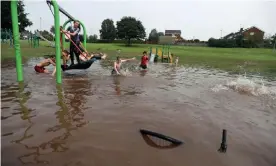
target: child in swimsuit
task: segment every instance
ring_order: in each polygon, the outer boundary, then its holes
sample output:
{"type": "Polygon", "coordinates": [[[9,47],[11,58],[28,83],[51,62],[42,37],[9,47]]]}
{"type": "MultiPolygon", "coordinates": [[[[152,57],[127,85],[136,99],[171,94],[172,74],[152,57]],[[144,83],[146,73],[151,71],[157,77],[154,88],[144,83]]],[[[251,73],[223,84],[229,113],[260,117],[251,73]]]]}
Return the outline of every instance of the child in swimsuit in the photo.
{"type": "MultiPolygon", "coordinates": [[[[55,65],[56,67],[55,61],[55,57],[53,55],[52,57],[45,59],[34,67],[35,71],[39,73],[48,73],[50,72],[46,69],[45,68],[45,67],[50,65],[51,63],[54,67],[55,65]]],[[[62,52],[62,56],[63,62],[64,63],[66,64],[70,57],[70,55],[68,51],[67,50],[63,50],[62,52]]],[[[53,77],[56,72],[56,68],[55,66],[55,68],[53,72],[52,75],[53,77]]]]}
{"type": "Polygon", "coordinates": [[[145,51],[144,50],[143,55],[141,58],[141,62],[140,67],[143,69],[147,69],[147,67],[149,59],[147,55],[147,52],[145,51]]]}
{"type": "Polygon", "coordinates": [[[115,74],[120,75],[120,68],[122,63],[125,62],[132,60],[135,60],[135,57],[134,57],[130,59],[122,59],[118,56],[116,61],[114,63],[114,67],[111,73],[113,75],[117,75],[115,74]]]}
{"type": "Polygon", "coordinates": [[[94,53],[90,53],[90,54],[86,51],[87,52],[82,52],[84,53],[80,54],[79,58],[83,61],[84,61],[84,62],[92,59],[93,58],[100,59],[104,59],[108,56],[106,54],[100,53],[98,54],[94,53]]]}
{"type": "Polygon", "coordinates": [[[55,59],[54,57],[50,57],[50,58],[45,59],[39,63],[34,67],[34,70],[38,73],[48,73],[50,72],[46,69],[45,68],[45,67],[50,65],[51,63],[54,67],[56,65],[55,63],[55,59]]]}
{"type": "Polygon", "coordinates": [[[82,62],[79,63],[79,64],[67,66],[68,65],[61,66],[61,67],[63,71],[73,69],[84,69],[83,66],[87,66],[88,65],[89,67],[97,60],[105,59],[107,56],[106,54],[101,54],[103,53],[97,54],[91,54],[83,53],[78,57],[80,58],[82,62]]]}

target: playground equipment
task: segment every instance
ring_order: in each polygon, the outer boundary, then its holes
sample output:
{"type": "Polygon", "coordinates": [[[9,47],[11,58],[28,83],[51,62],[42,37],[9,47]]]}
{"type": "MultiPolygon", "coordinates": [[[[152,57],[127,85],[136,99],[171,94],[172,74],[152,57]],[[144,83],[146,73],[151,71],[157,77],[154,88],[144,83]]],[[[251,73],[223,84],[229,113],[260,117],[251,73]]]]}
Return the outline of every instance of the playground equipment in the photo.
{"type": "MultiPolygon", "coordinates": [[[[18,17],[18,13],[17,8],[18,0],[13,0],[15,1],[11,1],[11,11],[12,23],[14,44],[16,60],[17,81],[20,82],[24,80],[23,76],[22,63],[21,51],[20,47],[19,36],[18,17]]],[[[61,38],[60,29],[60,17],[59,12],[63,13],[64,15],[70,19],[70,21],[76,21],[76,19],[74,18],[62,8],[57,4],[56,0],[46,0],[46,2],[50,8],[51,11],[54,17],[55,35],[55,44],[56,62],[56,66],[61,66],[61,49],[60,36],[61,38]],[[52,11],[51,6],[53,6],[54,11],[52,11]]],[[[62,83],[61,72],[61,67],[57,67],[56,70],[56,80],[57,84],[61,84],[62,83]]],[[[86,38],[83,44],[85,47],[86,45],[86,38]]],[[[83,37],[87,37],[85,33],[83,37]]],[[[82,23],[84,31],[85,29],[82,23]]]]}
{"type": "Polygon", "coordinates": [[[149,53],[150,57],[150,62],[157,62],[160,57],[162,63],[166,62],[167,63],[173,63],[173,57],[170,51],[170,46],[168,45],[163,45],[162,50],[161,48],[157,48],[156,46],[156,48],[150,47],[149,53]]]}
{"type": "Polygon", "coordinates": [[[39,36],[38,36],[35,34],[30,33],[28,36],[28,42],[30,46],[34,48],[38,48],[39,46],[39,36]]]}
{"type": "Polygon", "coordinates": [[[48,40],[42,36],[39,32],[40,31],[36,31],[35,36],[39,37],[38,40],[38,44],[39,42],[39,38],[47,42],[48,42],[51,47],[55,47],[55,46],[54,42],[48,40]]]}
{"type": "Polygon", "coordinates": [[[13,47],[14,45],[13,37],[12,32],[12,30],[10,29],[1,29],[1,43],[9,43],[10,47],[13,47]]]}

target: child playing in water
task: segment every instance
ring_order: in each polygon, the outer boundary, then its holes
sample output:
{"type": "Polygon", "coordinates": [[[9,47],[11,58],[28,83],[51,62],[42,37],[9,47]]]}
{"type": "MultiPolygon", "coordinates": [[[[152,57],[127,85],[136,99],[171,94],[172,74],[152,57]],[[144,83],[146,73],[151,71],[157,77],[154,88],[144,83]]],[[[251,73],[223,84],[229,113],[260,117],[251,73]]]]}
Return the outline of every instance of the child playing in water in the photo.
{"type": "Polygon", "coordinates": [[[120,75],[120,68],[122,63],[125,62],[133,60],[135,60],[135,57],[134,57],[130,59],[122,59],[118,56],[116,61],[114,63],[113,69],[111,73],[113,75],[117,75],[115,74],[120,75]]]}
{"type": "Polygon", "coordinates": [[[147,55],[147,52],[145,51],[144,50],[143,55],[141,58],[141,62],[140,67],[143,69],[147,69],[147,67],[149,59],[147,55]]]}
{"type": "Polygon", "coordinates": [[[50,65],[51,63],[54,67],[56,65],[55,62],[55,58],[54,56],[50,56],[52,57],[43,60],[34,67],[34,70],[38,73],[48,73],[50,72],[46,69],[45,68],[45,67],[50,65]]]}
{"type": "Polygon", "coordinates": [[[176,67],[178,65],[179,57],[176,57],[175,62],[176,67]]]}
{"type": "Polygon", "coordinates": [[[104,59],[108,56],[106,54],[100,53],[98,54],[94,53],[90,53],[90,54],[87,52],[82,52],[84,53],[80,54],[79,58],[83,61],[84,61],[84,62],[92,59],[93,58],[100,59],[104,59]]]}
{"type": "Polygon", "coordinates": [[[66,65],[69,59],[70,59],[70,55],[69,51],[65,50],[63,50],[62,53],[63,65],[66,65]]]}
{"type": "MultiPolygon", "coordinates": [[[[70,58],[70,54],[67,50],[63,50],[62,52],[63,66],[66,66],[67,62],[70,58]]],[[[52,76],[54,76],[56,72],[56,66],[52,74],[52,76]]]]}
{"type": "Polygon", "coordinates": [[[65,71],[63,70],[78,69],[87,69],[83,66],[88,66],[87,68],[89,67],[97,60],[105,59],[107,56],[106,54],[88,54],[83,52],[79,57],[79,58],[83,61],[79,63],[79,64],[67,66],[68,65],[61,66],[62,70],[65,71]]]}

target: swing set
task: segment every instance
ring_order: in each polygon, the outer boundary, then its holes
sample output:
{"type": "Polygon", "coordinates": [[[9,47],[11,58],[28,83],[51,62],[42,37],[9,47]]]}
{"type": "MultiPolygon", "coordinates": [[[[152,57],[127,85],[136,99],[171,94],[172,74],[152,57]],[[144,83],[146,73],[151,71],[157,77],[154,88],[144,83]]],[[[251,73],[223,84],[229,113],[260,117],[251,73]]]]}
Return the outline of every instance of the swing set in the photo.
{"type": "MultiPolygon", "coordinates": [[[[63,50],[65,46],[65,34],[68,38],[80,52],[85,58],[87,58],[82,52],[80,49],[71,39],[66,33],[61,33],[60,20],[60,12],[69,18],[63,25],[61,29],[65,29],[66,25],[71,22],[74,21],[78,21],[83,29],[83,39],[84,37],[83,43],[85,50],[86,48],[86,29],[84,25],[81,21],[77,20],[57,4],[56,0],[46,0],[46,2],[50,9],[54,17],[55,37],[55,44],[56,62],[56,66],[61,66],[61,50],[63,50]],[[53,12],[51,7],[51,6],[53,7],[53,12]]],[[[18,22],[18,12],[17,8],[18,0],[13,0],[15,1],[11,1],[11,8],[12,26],[13,30],[14,44],[16,60],[16,65],[17,81],[20,82],[24,81],[22,65],[21,49],[20,44],[20,38],[18,22]]],[[[57,67],[56,70],[56,80],[57,84],[61,84],[62,82],[61,71],[61,67],[57,67]]],[[[90,67],[89,64],[85,63],[83,68],[87,68],[87,66],[90,67]]],[[[76,69],[81,69],[82,67],[80,66],[76,66],[76,69]]],[[[73,69],[75,68],[70,68],[73,69]]]]}

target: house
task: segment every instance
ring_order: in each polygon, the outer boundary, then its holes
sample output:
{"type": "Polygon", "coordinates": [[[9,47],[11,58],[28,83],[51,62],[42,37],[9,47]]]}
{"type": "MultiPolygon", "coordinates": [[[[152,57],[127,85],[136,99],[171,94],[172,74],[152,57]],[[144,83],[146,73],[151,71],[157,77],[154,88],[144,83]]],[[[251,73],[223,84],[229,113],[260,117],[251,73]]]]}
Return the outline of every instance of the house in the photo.
{"type": "Polygon", "coordinates": [[[264,35],[264,31],[263,31],[260,29],[254,26],[251,27],[246,29],[241,28],[239,32],[231,33],[223,37],[223,39],[235,39],[239,36],[241,35],[243,36],[243,40],[249,40],[253,41],[257,43],[261,43],[263,41],[264,35]]]}
{"type": "Polygon", "coordinates": [[[254,26],[249,28],[244,30],[243,33],[244,40],[251,40],[257,42],[263,42],[264,35],[264,31],[263,31],[260,29],[254,26]]]}
{"type": "Polygon", "coordinates": [[[165,36],[171,36],[173,37],[177,36],[181,36],[181,30],[165,30],[165,36]]]}

